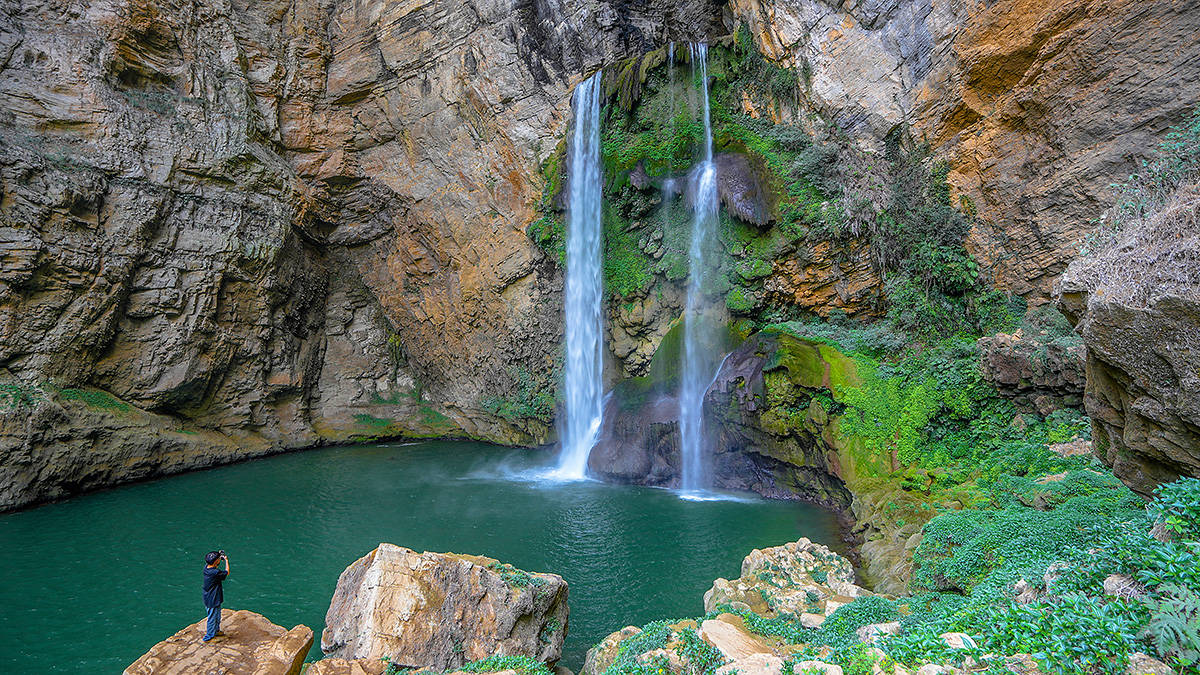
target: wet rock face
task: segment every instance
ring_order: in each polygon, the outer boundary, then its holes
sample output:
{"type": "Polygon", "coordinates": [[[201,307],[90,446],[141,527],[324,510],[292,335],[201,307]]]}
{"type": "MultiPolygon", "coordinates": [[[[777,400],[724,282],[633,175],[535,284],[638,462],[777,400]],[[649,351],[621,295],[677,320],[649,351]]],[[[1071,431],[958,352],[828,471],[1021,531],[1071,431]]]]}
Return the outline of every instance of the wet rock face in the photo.
{"type": "Polygon", "coordinates": [[[202,641],[206,626],[205,619],[187,627],[157,645],[124,670],[124,675],[181,675],[204,672],[218,672],[233,675],[298,675],[313,641],[313,631],[300,624],[289,631],[250,611],[223,609],[221,620],[221,634],[207,643],[202,641]]]}
{"type": "Polygon", "coordinates": [[[489,558],[453,554],[421,553],[386,543],[349,566],[340,576],[326,619],[320,646],[325,655],[342,659],[377,659],[386,656],[397,666],[444,671],[496,654],[522,655],[552,664],[559,658],[567,627],[567,584],[557,575],[527,573],[489,558]]]}
{"type": "Polygon", "coordinates": [[[906,120],[952,165],[948,180],[982,221],[969,238],[970,252],[990,269],[997,283],[1039,303],[1049,297],[1052,283],[1076,254],[1078,237],[1111,199],[1110,185],[1135,169],[1167,127],[1180,121],[1200,97],[1197,63],[1185,58],[1200,27],[1200,5],[1196,2],[1110,0],[1055,3],[1015,0],[979,3],[897,1],[842,4],[815,0],[731,0],[727,14],[727,29],[744,21],[767,56],[784,64],[808,67],[812,104],[864,146],[875,147],[906,120]]]}

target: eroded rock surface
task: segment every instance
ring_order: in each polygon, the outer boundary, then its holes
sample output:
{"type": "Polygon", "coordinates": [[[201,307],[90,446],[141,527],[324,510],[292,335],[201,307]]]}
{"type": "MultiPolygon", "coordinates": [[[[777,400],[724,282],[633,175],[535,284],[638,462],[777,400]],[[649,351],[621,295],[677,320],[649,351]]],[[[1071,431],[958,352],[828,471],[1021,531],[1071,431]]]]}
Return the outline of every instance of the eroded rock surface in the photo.
{"type": "Polygon", "coordinates": [[[202,620],[184,629],[153,647],[124,671],[124,675],[192,675],[196,673],[221,673],[231,675],[297,675],[313,642],[313,631],[306,626],[300,625],[288,630],[272,623],[263,616],[250,611],[222,609],[221,634],[206,643],[202,641],[207,621],[202,620]]]}
{"type": "Polygon", "coordinates": [[[808,69],[811,105],[867,147],[881,148],[882,139],[908,121],[952,167],[948,179],[981,221],[969,238],[969,247],[1000,285],[1040,302],[1049,297],[1052,283],[1075,255],[1080,234],[1111,199],[1111,184],[1136,168],[1168,126],[1180,121],[1200,99],[1196,62],[1178,56],[1189,51],[1200,23],[1200,2],[1110,0],[1045,3],[1034,0],[1003,0],[986,4],[907,1],[842,4],[815,0],[734,0],[729,4],[727,28],[745,21],[765,55],[780,63],[808,69]]]}
{"type": "Polygon", "coordinates": [[[551,387],[560,332],[561,271],[524,235],[542,186],[538,166],[566,130],[571,85],[584,73],[619,56],[708,32],[719,15],[707,0],[647,3],[637,8],[444,0],[432,3],[312,1],[203,4],[123,0],[77,4],[68,12],[53,3],[20,3],[0,9],[0,188],[0,386],[4,387],[0,464],[8,476],[0,510],[136,478],[330,441],[406,435],[456,435],[510,443],[542,443],[551,432],[544,420],[501,418],[486,401],[519,395],[522,376],[551,387]]]}
{"type": "Polygon", "coordinates": [[[567,628],[567,585],[557,574],[527,573],[486,557],[414,551],[385,543],[349,566],[340,576],[326,619],[320,646],[327,656],[345,659],[378,659],[385,656],[398,666],[449,671],[463,664],[497,654],[520,655],[551,663],[559,658],[567,628]]]}
{"type": "MultiPolygon", "coordinates": [[[[767,618],[783,615],[799,617],[802,624],[810,628],[819,626],[827,615],[860,596],[871,595],[869,591],[855,584],[855,573],[850,562],[825,546],[804,538],[781,546],[753,550],[743,561],[740,577],[733,580],[717,579],[704,597],[705,612],[715,611],[724,606],[753,612],[767,618]]],[[[740,658],[748,653],[730,657],[740,658]]]]}
{"type": "Polygon", "coordinates": [[[984,378],[995,385],[1000,392],[1030,409],[1036,409],[1042,416],[1064,406],[1077,406],[1081,403],[1085,382],[1084,366],[1086,349],[1075,335],[1055,339],[1039,335],[1025,335],[1019,330],[1012,334],[1000,334],[980,338],[977,343],[979,349],[982,374],[984,378]]]}

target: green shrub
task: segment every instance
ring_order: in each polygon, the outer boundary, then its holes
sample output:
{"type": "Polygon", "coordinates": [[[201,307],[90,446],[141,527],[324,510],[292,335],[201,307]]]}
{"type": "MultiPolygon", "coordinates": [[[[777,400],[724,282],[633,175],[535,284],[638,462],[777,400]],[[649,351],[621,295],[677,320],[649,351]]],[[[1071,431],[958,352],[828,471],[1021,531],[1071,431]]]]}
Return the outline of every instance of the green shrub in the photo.
{"type": "Polygon", "coordinates": [[[536,380],[528,370],[522,367],[514,367],[509,369],[510,381],[510,389],[506,394],[485,396],[480,400],[484,410],[503,419],[514,422],[532,419],[547,423],[552,419],[555,400],[554,389],[536,380]]]}
{"type": "Polygon", "coordinates": [[[1158,653],[1172,659],[1177,666],[1194,669],[1200,662],[1200,594],[1188,587],[1175,584],[1169,584],[1162,587],[1160,596],[1148,599],[1147,604],[1150,614],[1146,631],[1153,641],[1158,653]]]}
{"type": "Polygon", "coordinates": [[[1200,539],[1200,479],[1185,477],[1171,483],[1160,485],[1154,489],[1156,497],[1148,507],[1152,517],[1177,536],[1187,539],[1196,540],[1200,539]]]}
{"type": "Polygon", "coordinates": [[[457,669],[465,672],[476,673],[486,673],[507,670],[514,670],[520,675],[552,675],[551,670],[543,663],[535,659],[525,656],[509,655],[505,656],[495,655],[480,660],[468,663],[457,669]]]}

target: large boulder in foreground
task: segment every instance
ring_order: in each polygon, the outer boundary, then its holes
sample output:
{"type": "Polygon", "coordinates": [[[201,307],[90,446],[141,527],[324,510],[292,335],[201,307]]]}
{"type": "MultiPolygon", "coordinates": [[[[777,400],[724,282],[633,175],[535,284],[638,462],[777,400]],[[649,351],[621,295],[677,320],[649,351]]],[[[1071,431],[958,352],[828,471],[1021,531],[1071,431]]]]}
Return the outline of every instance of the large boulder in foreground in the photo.
{"type": "Polygon", "coordinates": [[[797,616],[805,627],[816,628],[827,615],[858,597],[873,594],[855,583],[855,574],[850,562],[825,546],[803,538],[781,546],[753,550],[743,561],[740,577],[734,580],[718,579],[704,596],[705,612],[712,612],[724,607],[751,611],[768,618],[784,615],[797,616]]]}
{"type": "Polygon", "coordinates": [[[487,557],[414,551],[383,542],[377,548],[352,564],[341,574],[328,613],[320,647],[327,656],[345,659],[378,659],[385,656],[398,666],[450,671],[466,663],[495,655],[522,655],[552,664],[560,657],[568,623],[567,584],[559,575],[525,572],[487,557]]]}
{"type": "Polygon", "coordinates": [[[205,630],[205,620],[200,621],[185,628],[153,647],[124,671],[124,675],[194,675],[200,673],[220,673],[224,675],[297,675],[313,643],[313,630],[301,624],[289,630],[274,624],[261,615],[250,611],[222,609],[221,635],[206,643],[202,641],[205,630]]]}

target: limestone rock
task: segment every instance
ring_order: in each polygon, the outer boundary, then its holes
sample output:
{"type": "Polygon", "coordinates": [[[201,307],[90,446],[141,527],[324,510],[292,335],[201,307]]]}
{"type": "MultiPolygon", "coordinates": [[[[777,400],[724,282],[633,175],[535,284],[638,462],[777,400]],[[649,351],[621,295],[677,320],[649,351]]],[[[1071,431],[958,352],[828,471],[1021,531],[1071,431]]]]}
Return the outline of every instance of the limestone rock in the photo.
{"type": "Polygon", "coordinates": [[[723,614],[716,618],[703,621],[698,633],[701,639],[718,649],[729,661],[737,661],[756,654],[768,654],[772,651],[762,637],[750,632],[740,625],[741,621],[739,617],[723,614]]]}
{"type": "Polygon", "coordinates": [[[754,653],[716,668],[715,675],[773,675],[781,675],[784,659],[776,655],[764,653],[754,653]]]}
{"type": "Polygon", "coordinates": [[[641,629],[634,626],[627,626],[611,634],[588,650],[579,675],[602,675],[616,658],[621,642],[628,638],[641,633],[641,629]]]}
{"type": "Polygon", "coordinates": [[[962,649],[976,646],[975,640],[965,633],[955,632],[949,632],[939,636],[946,645],[954,649],[962,649]]]}
{"type": "Polygon", "coordinates": [[[196,673],[221,673],[231,675],[297,675],[313,642],[313,631],[306,626],[299,625],[289,630],[274,624],[261,615],[247,610],[222,609],[221,635],[206,643],[202,641],[206,626],[206,620],[198,621],[158,644],[124,670],[124,675],[190,675],[196,673]]]}
{"type": "Polygon", "coordinates": [[[1139,583],[1130,576],[1126,574],[1112,574],[1105,578],[1103,582],[1104,595],[1126,599],[1136,599],[1146,594],[1146,588],[1139,583]]]}
{"type": "Polygon", "coordinates": [[[901,624],[897,621],[883,623],[866,625],[859,628],[856,633],[860,641],[868,645],[873,644],[878,641],[882,637],[892,635],[898,635],[901,631],[901,624]]]}
{"type": "Polygon", "coordinates": [[[1060,407],[1081,404],[1085,381],[1084,367],[1086,350],[1077,336],[1053,339],[1038,335],[1024,335],[1021,330],[1013,334],[1001,334],[980,338],[977,342],[980,354],[981,371],[984,378],[995,385],[1006,396],[1045,415],[1060,407]]]}
{"type": "Polygon", "coordinates": [[[1060,308],[1073,320],[1087,347],[1085,407],[1093,425],[1093,451],[1128,487],[1148,498],[1158,484],[1174,480],[1181,475],[1200,476],[1200,298],[1172,296],[1162,297],[1145,306],[1115,302],[1093,292],[1087,276],[1087,260],[1071,267],[1058,286],[1060,308]]]}
{"type": "Polygon", "coordinates": [[[815,616],[823,618],[841,606],[871,592],[854,584],[854,571],[850,563],[827,547],[803,538],[798,541],[775,547],[754,550],[743,560],[740,578],[732,580],[717,579],[704,597],[705,610],[711,612],[725,604],[742,603],[761,616],[772,617],[782,614],[799,616],[810,615],[809,624],[820,625],[815,616]]]}
{"type": "Polygon", "coordinates": [[[304,675],[382,675],[386,670],[386,664],[380,659],[359,659],[349,660],[337,658],[327,658],[310,664],[304,671],[304,675]]]}
{"type": "Polygon", "coordinates": [[[326,655],[347,659],[388,657],[398,666],[445,671],[497,653],[526,656],[551,663],[559,658],[567,627],[567,584],[555,574],[529,574],[485,557],[452,554],[422,553],[385,543],[347,567],[339,579],[327,616],[320,647],[326,655]]]}
{"type": "Polygon", "coordinates": [[[760,171],[755,169],[746,155],[738,153],[720,153],[713,158],[716,173],[717,191],[722,204],[729,213],[745,222],[764,228],[773,218],[767,189],[760,171]]]}
{"type": "Polygon", "coordinates": [[[812,672],[822,672],[826,675],[843,675],[843,670],[840,666],[814,660],[808,660],[795,663],[793,667],[793,672],[799,674],[807,671],[812,672]]]}

